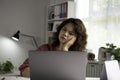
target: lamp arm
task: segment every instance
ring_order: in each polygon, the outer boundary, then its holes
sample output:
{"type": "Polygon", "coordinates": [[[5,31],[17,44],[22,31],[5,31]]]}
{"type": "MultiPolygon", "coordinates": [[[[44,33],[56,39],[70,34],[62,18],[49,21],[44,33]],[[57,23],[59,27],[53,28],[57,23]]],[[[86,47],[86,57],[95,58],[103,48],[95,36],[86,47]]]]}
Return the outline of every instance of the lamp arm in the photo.
{"type": "Polygon", "coordinates": [[[24,36],[32,38],[36,47],[38,48],[38,45],[36,40],[34,36],[32,36],[21,33],[22,36],[24,36]]]}

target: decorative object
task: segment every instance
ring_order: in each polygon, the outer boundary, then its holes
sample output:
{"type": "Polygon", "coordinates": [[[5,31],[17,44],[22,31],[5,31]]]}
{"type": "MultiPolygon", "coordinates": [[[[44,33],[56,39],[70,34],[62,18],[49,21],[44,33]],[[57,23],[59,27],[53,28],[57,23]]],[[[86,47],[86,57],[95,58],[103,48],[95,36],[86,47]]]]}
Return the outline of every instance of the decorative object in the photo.
{"type": "Polygon", "coordinates": [[[95,54],[90,52],[88,54],[88,60],[95,60],[95,54]]]}
{"type": "Polygon", "coordinates": [[[36,47],[37,48],[38,48],[37,41],[36,41],[34,36],[27,35],[22,33],[20,33],[19,29],[12,37],[13,40],[19,41],[20,36],[25,36],[33,39],[34,43],[36,47]]]}

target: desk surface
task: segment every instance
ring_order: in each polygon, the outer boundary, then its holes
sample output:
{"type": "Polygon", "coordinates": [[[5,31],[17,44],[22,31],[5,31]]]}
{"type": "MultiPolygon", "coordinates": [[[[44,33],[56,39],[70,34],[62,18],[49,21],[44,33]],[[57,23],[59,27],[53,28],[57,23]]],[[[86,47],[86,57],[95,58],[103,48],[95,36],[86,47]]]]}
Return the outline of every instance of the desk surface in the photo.
{"type": "MultiPolygon", "coordinates": [[[[5,78],[5,80],[30,80],[30,78],[23,77],[17,76],[0,76],[0,80],[3,80],[1,79],[5,78]]],[[[98,78],[93,78],[87,77],[86,80],[101,80],[98,78]]]]}

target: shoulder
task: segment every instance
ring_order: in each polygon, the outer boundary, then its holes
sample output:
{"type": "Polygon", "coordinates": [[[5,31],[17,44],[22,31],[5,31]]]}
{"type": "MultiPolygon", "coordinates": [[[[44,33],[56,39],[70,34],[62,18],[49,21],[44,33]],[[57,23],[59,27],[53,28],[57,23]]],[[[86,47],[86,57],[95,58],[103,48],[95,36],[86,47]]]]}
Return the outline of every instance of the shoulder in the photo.
{"type": "Polygon", "coordinates": [[[46,50],[50,51],[48,50],[54,50],[54,48],[52,44],[44,44],[42,45],[36,50],[41,51],[48,51],[46,50]]]}

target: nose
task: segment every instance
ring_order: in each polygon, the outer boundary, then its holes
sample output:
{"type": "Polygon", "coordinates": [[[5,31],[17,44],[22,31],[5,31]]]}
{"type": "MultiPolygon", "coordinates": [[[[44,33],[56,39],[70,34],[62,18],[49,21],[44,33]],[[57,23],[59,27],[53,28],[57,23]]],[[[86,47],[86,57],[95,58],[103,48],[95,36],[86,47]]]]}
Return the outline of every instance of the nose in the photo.
{"type": "Polygon", "coordinates": [[[70,34],[66,31],[65,33],[64,31],[64,35],[67,36],[70,34]]]}

